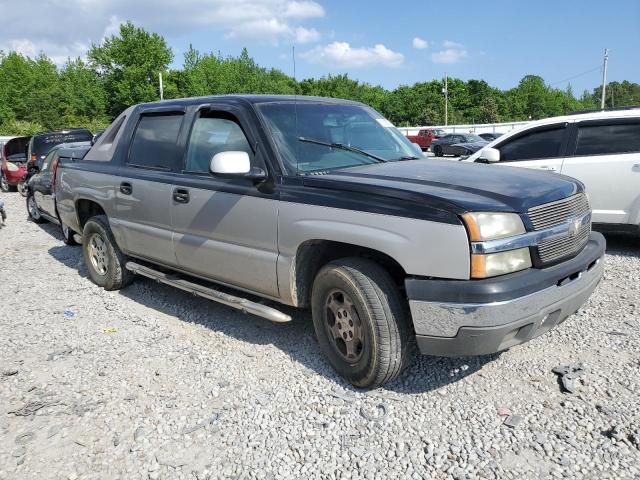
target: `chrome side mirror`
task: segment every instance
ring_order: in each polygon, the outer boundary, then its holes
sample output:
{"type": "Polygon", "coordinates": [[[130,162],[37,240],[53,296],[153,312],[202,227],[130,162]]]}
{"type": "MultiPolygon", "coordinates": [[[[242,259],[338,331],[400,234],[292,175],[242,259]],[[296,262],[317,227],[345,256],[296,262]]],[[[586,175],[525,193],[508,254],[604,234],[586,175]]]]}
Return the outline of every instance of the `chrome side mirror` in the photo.
{"type": "Polygon", "coordinates": [[[263,181],[267,176],[265,171],[256,167],[252,168],[249,156],[245,151],[226,151],[215,154],[211,160],[210,165],[210,172],[215,176],[222,178],[247,178],[256,181],[263,181]]]}
{"type": "Polygon", "coordinates": [[[482,151],[478,159],[480,162],[489,163],[495,163],[500,161],[500,151],[494,148],[486,147],[482,151]]]}

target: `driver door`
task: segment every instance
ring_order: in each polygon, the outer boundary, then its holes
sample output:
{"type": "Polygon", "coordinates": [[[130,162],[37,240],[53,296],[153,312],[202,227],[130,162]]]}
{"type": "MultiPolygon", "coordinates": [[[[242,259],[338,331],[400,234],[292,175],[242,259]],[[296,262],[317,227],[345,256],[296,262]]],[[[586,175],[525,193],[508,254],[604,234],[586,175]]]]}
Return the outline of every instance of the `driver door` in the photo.
{"type": "Polygon", "coordinates": [[[540,127],[526,131],[516,137],[510,138],[495,147],[500,151],[500,160],[499,165],[506,165],[537,169],[560,173],[562,166],[566,146],[568,130],[565,123],[540,127]]]}

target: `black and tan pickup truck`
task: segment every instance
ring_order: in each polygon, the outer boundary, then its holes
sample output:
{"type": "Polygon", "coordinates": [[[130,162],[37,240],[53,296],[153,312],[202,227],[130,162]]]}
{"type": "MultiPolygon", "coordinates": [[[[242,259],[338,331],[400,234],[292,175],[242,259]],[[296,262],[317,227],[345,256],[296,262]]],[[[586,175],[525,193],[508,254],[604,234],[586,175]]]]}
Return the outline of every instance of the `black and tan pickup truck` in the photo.
{"type": "Polygon", "coordinates": [[[82,158],[60,158],[54,189],[56,212],[63,227],[82,235],[84,257],[92,280],[107,289],[122,289],[137,273],[276,322],[290,321],[290,316],[277,309],[277,303],[311,309],[319,347],[336,370],[356,386],[372,387],[394,379],[411,358],[415,344],[422,354],[452,356],[485,354],[508,349],[543,334],[564,321],[584,304],[603,276],[604,237],[591,231],[591,210],[582,184],[570,177],[521,169],[433,160],[422,157],[405,137],[377,112],[357,102],[322,98],[248,95],[195,98],[136,105],[121,114],[82,158]]]}

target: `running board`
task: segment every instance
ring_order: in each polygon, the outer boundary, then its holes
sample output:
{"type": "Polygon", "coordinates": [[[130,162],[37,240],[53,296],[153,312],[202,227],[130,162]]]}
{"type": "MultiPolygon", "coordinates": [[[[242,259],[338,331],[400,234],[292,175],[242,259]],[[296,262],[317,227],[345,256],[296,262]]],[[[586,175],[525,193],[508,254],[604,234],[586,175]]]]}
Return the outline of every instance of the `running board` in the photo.
{"type": "Polygon", "coordinates": [[[273,322],[281,323],[290,322],[292,318],[280,311],[270,307],[251,301],[247,299],[231,295],[185,280],[178,275],[170,275],[150,268],[131,261],[126,263],[126,269],[132,272],[180,289],[201,297],[218,302],[246,313],[250,313],[267,319],[273,322]]]}

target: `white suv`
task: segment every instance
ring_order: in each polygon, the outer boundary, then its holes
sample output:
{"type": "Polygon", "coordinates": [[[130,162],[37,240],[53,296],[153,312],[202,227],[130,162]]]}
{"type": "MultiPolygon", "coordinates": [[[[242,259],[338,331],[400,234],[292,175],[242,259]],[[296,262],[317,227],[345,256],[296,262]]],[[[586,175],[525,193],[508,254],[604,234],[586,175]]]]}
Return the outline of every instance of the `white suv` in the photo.
{"type": "Polygon", "coordinates": [[[495,140],[479,151],[463,160],[540,169],[572,176],[585,184],[593,212],[592,221],[602,228],[640,232],[640,107],[583,113],[550,118],[530,123],[495,140]]]}

